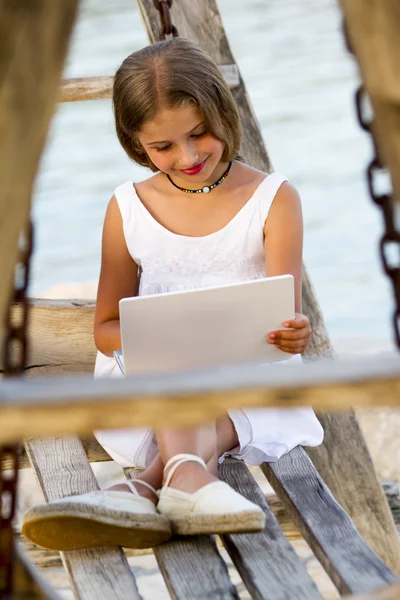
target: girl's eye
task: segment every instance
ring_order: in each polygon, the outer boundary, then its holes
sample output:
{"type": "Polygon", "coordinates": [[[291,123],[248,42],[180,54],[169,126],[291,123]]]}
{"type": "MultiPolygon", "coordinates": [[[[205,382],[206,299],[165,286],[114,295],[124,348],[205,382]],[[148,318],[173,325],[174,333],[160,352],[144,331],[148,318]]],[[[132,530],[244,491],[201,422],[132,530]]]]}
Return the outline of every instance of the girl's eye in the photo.
{"type": "Polygon", "coordinates": [[[198,134],[193,134],[191,135],[195,138],[200,138],[204,136],[204,134],[205,136],[207,132],[206,130],[198,134]]]}
{"type": "Polygon", "coordinates": [[[170,144],[168,145],[160,148],[156,148],[154,149],[158,152],[162,152],[168,150],[171,146],[170,144]]]}

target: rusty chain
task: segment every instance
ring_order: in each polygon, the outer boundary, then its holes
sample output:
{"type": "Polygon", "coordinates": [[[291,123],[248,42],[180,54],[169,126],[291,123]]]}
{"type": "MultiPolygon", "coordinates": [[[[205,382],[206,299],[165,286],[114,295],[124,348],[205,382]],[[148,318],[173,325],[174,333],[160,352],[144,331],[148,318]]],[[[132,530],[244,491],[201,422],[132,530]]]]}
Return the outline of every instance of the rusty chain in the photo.
{"type": "MultiPolygon", "coordinates": [[[[14,292],[6,317],[5,328],[6,333],[4,342],[3,355],[4,376],[9,377],[20,375],[23,373],[26,362],[28,346],[27,342],[28,302],[26,294],[29,282],[30,268],[30,260],[33,244],[33,227],[31,221],[21,245],[20,256],[16,268],[16,272],[14,292]],[[20,308],[18,315],[13,314],[13,304],[18,304],[20,308]]],[[[0,446],[0,598],[12,598],[12,586],[13,574],[12,570],[13,556],[13,538],[12,523],[15,512],[17,492],[19,446],[15,445],[0,446]],[[6,475],[2,468],[6,459],[11,463],[11,467],[6,475]]]]}
{"type": "Polygon", "coordinates": [[[173,23],[171,18],[170,9],[172,5],[172,0],[153,0],[153,4],[160,14],[161,26],[159,33],[159,41],[165,40],[167,35],[171,35],[176,38],[179,34],[177,29],[173,23]]]}
{"type": "MultiPolygon", "coordinates": [[[[381,237],[379,245],[380,256],[383,269],[390,281],[393,291],[395,303],[395,308],[392,317],[395,339],[398,348],[400,351],[400,232],[396,227],[395,202],[392,193],[379,193],[378,188],[378,181],[380,176],[385,174],[386,170],[381,162],[373,129],[373,115],[368,119],[368,95],[364,86],[360,84],[355,94],[355,103],[357,119],[362,129],[370,134],[373,147],[373,157],[366,169],[366,173],[368,189],[372,201],[381,209],[385,229],[381,237]],[[391,247],[397,257],[394,261],[389,258],[389,254],[391,247]]],[[[347,50],[354,55],[345,21],[343,23],[343,29],[347,50]]]]}

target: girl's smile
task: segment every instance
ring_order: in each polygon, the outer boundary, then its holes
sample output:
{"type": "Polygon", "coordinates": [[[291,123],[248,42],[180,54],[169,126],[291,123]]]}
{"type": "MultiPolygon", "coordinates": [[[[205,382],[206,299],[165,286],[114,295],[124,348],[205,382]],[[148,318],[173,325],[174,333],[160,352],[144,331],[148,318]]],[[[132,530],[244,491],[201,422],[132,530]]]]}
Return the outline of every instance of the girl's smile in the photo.
{"type": "Polygon", "coordinates": [[[202,171],[206,164],[207,159],[206,159],[201,163],[197,164],[187,169],[181,170],[182,173],[186,174],[191,176],[199,174],[202,171]]]}

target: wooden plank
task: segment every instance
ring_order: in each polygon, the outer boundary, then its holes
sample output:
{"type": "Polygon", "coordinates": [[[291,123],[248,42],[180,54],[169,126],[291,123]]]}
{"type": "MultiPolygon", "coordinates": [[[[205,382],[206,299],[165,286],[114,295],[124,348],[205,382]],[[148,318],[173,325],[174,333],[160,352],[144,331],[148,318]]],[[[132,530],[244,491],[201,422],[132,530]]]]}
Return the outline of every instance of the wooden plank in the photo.
{"type": "MultiPolygon", "coordinates": [[[[93,436],[81,440],[82,445],[89,462],[100,462],[111,461],[111,458],[93,436]]],[[[21,469],[32,468],[24,446],[18,446],[18,468],[21,469]]],[[[0,466],[1,470],[6,470],[12,468],[12,460],[10,456],[6,456],[3,460],[3,462],[0,466]]]]}
{"type": "MultiPolygon", "coordinates": [[[[75,299],[65,300],[54,300],[31,298],[28,331],[31,342],[27,364],[27,376],[34,377],[41,375],[57,375],[66,373],[89,372],[93,371],[96,352],[93,335],[93,328],[95,308],[95,301],[75,299]]],[[[329,341],[323,334],[324,328],[321,314],[315,311],[310,300],[312,296],[312,291],[310,280],[304,280],[302,289],[309,290],[304,297],[304,309],[307,314],[313,314],[314,329],[310,347],[309,358],[330,356],[331,348],[329,341]]],[[[19,307],[14,307],[14,318],[18,320],[19,307]]],[[[2,347],[0,347],[0,370],[2,366],[2,347]]],[[[0,328],[0,339],[4,333],[0,328]]]]}
{"type": "Polygon", "coordinates": [[[112,93],[114,77],[112,76],[99,76],[95,77],[76,78],[63,80],[59,90],[58,102],[66,102],[85,101],[103,99],[108,99],[112,98],[112,93]]]}
{"type": "Polygon", "coordinates": [[[395,582],[396,578],[384,563],[364,541],[346,513],[336,501],[314,467],[311,461],[301,447],[297,447],[274,463],[264,463],[261,467],[264,473],[323,567],[331,578],[334,584],[341,593],[366,593],[395,582]]]}
{"type": "Polygon", "coordinates": [[[398,74],[400,70],[400,58],[398,44],[400,33],[400,5],[398,0],[367,0],[341,0],[340,4],[344,13],[351,45],[356,55],[364,82],[374,110],[374,128],[377,138],[377,145],[384,162],[389,167],[395,192],[394,196],[400,205],[400,86],[398,74]]]}
{"type": "Polygon", "coordinates": [[[365,594],[354,596],[355,595],[343,597],[343,600],[398,600],[400,597],[400,583],[399,583],[383,588],[370,594],[365,594]]]}
{"type": "MultiPolygon", "coordinates": [[[[310,457],[320,475],[332,492],[339,503],[349,515],[365,540],[395,573],[400,574],[400,556],[399,539],[386,499],[376,475],[373,463],[357,418],[354,412],[346,413],[317,414],[325,430],[325,440],[323,446],[316,448],[306,448],[307,453],[310,457]]],[[[385,394],[383,389],[380,397],[384,403],[385,394]]]]}
{"type": "MultiPolygon", "coordinates": [[[[94,343],[93,330],[95,307],[95,302],[86,300],[52,300],[30,299],[30,307],[28,325],[28,335],[30,341],[26,375],[30,377],[57,375],[68,373],[93,372],[97,349],[94,343]]],[[[18,322],[20,307],[16,305],[13,310],[13,318],[18,322]]],[[[0,369],[2,366],[2,346],[0,352],[0,369]]],[[[0,338],[5,334],[0,328],[0,338]]]]}
{"type": "MultiPolygon", "coordinates": [[[[239,596],[229,577],[227,567],[219,553],[214,539],[210,536],[186,536],[173,538],[170,542],[158,546],[153,549],[157,562],[172,599],[177,600],[216,598],[220,600],[239,600],[239,596]]],[[[134,479],[141,470],[134,468],[126,468],[124,471],[127,479],[134,479]]]]}
{"type": "Polygon", "coordinates": [[[0,443],[29,437],[77,434],[83,437],[98,429],[151,426],[155,428],[169,424],[176,426],[195,425],[223,414],[229,409],[250,406],[280,406],[285,408],[308,405],[340,410],[349,405],[398,405],[400,401],[400,365],[397,359],[372,359],[342,363],[331,361],[302,365],[290,365],[280,369],[260,369],[258,365],[240,365],[218,369],[212,371],[144,377],[94,380],[88,376],[25,380],[0,380],[0,416],[1,420],[0,443]]]}
{"type": "MultiPolygon", "coordinates": [[[[50,501],[70,495],[85,493],[99,488],[95,477],[80,442],[76,437],[43,440],[28,439],[25,444],[27,453],[38,480],[46,501],[50,501]]],[[[124,600],[128,597],[140,600],[140,596],[136,586],[135,580],[123,552],[120,548],[100,548],[87,550],[72,551],[61,553],[62,560],[69,577],[72,588],[76,597],[81,599],[100,600],[108,600],[112,598],[119,598],[124,600]]]]}
{"type": "Polygon", "coordinates": [[[267,600],[285,600],[290,597],[299,600],[316,600],[322,598],[294,550],[283,534],[275,517],[269,508],[264,495],[252,477],[247,467],[243,462],[227,458],[219,468],[219,476],[245,497],[261,506],[266,514],[266,523],[264,531],[256,534],[226,535],[222,536],[223,542],[231,558],[243,580],[252,598],[267,600]]]}
{"type": "Polygon", "coordinates": [[[0,322],[3,323],[10,296],[10,290],[14,280],[14,267],[18,252],[18,236],[27,224],[33,183],[46,138],[47,129],[54,110],[58,85],[77,8],[78,0],[41,0],[36,2],[20,2],[15,6],[3,1],[0,7],[0,128],[1,134],[0,157],[0,272],[2,284],[0,288],[0,322]]]}
{"type": "MultiPolygon", "coordinates": [[[[113,86],[114,76],[103,76],[99,77],[76,78],[63,81],[59,91],[58,102],[67,102],[84,101],[102,99],[111,99],[113,86]]],[[[236,65],[221,65],[220,68],[226,82],[230,88],[237,87],[240,83],[238,70],[236,65]]]]}

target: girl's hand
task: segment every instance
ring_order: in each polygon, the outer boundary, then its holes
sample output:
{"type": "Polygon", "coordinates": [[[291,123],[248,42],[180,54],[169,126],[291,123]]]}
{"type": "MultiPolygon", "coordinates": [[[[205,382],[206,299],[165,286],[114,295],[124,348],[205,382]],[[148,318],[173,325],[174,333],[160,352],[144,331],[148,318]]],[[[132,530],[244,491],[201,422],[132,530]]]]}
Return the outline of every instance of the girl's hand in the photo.
{"type": "Polygon", "coordinates": [[[273,331],[266,336],[268,343],[274,344],[283,351],[294,354],[301,353],[305,350],[312,332],[309,320],[306,316],[299,313],[295,313],[295,319],[289,320],[283,323],[283,326],[288,329],[273,331]]]}

